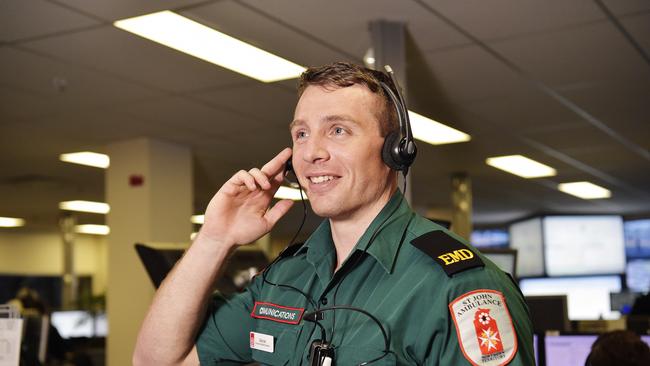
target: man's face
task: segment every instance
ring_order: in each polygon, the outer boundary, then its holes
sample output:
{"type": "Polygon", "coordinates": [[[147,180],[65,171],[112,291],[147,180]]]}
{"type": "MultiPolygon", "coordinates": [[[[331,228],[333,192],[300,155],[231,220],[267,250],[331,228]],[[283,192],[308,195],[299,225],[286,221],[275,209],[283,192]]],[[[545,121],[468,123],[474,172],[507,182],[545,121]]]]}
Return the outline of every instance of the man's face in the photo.
{"type": "Polygon", "coordinates": [[[381,150],[384,139],[381,135],[377,115],[378,108],[381,108],[380,97],[368,90],[365,86],[354,85],[346,88],[323,88],[319,86],[310,86],[305,89],[296,107],[291,129],[293,144],[293,166],[300,183],[307,192],[312,208],[317,215],[334,219],[343,219],[356,217],[376,208],[378,199],[383,197],[388,198],[391,192],[390,179],[390,170],[381,159],[381,150]]]}

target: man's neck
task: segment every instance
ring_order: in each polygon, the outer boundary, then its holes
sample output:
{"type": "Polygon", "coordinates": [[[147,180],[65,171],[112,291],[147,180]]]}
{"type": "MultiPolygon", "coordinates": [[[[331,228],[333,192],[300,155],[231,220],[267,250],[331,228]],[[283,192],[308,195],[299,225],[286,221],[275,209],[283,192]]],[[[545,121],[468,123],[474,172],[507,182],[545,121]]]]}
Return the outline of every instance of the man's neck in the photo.
{"type": "Polygon", "coordinates": [[[367,207],[362,211],[358,211],[342,219],[338,219],[330,218],[330,225],[332,238],[335,246],[337,258],[334,273],[339,269],[366,230],[388,202],[396,190],[396,186],[391,186],[375,201],[373,205],[367,207]]]}

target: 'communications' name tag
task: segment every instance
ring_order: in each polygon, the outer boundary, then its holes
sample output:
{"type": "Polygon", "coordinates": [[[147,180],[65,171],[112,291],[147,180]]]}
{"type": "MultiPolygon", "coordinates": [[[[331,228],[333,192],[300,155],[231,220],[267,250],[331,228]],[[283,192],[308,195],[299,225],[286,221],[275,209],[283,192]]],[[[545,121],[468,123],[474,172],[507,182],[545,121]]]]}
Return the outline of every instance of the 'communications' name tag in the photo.
{"type": "Polygon", "coordinates": [[[260,319],[264,319],[289,324],[299,324],[305,309],[301,308],[296,308],[278,305],[276,304],[264,302],[256,302],[251,313],[251,317],[260,319]]]}

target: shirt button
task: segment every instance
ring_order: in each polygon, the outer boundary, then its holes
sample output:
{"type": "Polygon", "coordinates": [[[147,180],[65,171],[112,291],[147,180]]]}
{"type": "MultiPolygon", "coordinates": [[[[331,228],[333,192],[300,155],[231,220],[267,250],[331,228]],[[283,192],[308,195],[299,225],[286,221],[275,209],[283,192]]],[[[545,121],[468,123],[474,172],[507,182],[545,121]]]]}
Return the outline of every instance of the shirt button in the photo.
{"type": "Polygon", "coordinates": [[[327,305],[328,301],[327,298],[321,298],[320,302],[321,302],[322,305],[327,305]]]}

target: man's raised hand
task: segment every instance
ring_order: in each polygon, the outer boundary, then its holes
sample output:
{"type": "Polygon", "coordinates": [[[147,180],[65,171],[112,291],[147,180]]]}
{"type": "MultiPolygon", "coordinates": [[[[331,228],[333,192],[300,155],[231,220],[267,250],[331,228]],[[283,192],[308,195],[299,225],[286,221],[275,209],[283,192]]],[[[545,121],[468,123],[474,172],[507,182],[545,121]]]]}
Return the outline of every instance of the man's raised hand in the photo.
{"type": "Polygon", "coordinates": [[[216,241],[226,245],[241,245],[251,243],[269,232],[281,217],[285,215],[293,204],[292,200],[282,200],[278,202],[269,209],[274,195],[284,178],[284,168],[287,160],[291,158],[291,148],[286,148],[267,163],[260,169],[254,168],[247,171],[242,170],[233,175],[219,190],[211,200],[205,213],[205,221],[200,231],[200,237],[216,241]]]}

